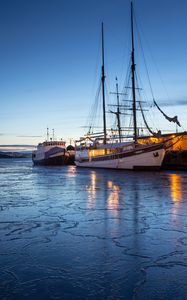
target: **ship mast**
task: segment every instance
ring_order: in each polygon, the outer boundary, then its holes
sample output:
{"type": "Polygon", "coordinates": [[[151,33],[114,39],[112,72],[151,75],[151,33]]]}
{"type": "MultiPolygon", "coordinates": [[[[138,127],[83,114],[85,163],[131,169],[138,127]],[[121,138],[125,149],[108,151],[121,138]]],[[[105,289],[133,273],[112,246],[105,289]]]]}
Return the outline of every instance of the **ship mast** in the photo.
{"type": "Polygon", "coordinates": [[[104,61],[104,37],[103,22],[102,23],[102,74],[101,78],[102,84],[102,90],[103,106],[103,126],[104,136],[103,143],[106,144],[106,134],[107,136],[106,129],[106,116],[105,99],[105,78],[104,61]]]}
{"type": "Polygon", "coordinates": [[[116,78],[116,92],[111,92],[111,94],[115,94],[117,97],[117,104],[115,105],[116,104],[112,105],[108,105],[111,106],[115,106],[117,107],[117,111],[114,111],[110,110],[110,113],[112,113],[116,115],[117,120],[117,124],[118,134],[119,142],[123,141],[122,140],[122,136],[121,132],[122,134],[121,122],[120,117],[121,113],[120,109],[121,108],[119,107],[123,105],[120,105],[119,96],[122,95],[126,95],[123,93],[119,93],[119,89],[117,77],[116,78]]]}
{"type": "Polygon", "coordinates": [[[116,112],[117,119],[117,123],[119,138],[119,142],[121,142],[121,128],[120,119],[120,115],[119,100],[119,92],[118,85],[117,76],[116,79],[116,87],[117,101],[117,114],[116,112]]]}
{"type": "Polygon", "coordinates": [[[131,71],[132,89],[133,107],[133,118],[134,136],[134,141],[137,142],[137,126],[136,109],[136,100],[135,83],[135,67],[134,50],[134,36],[133,19],[133,4],[131,0],[131,40],[132,44],[131,57],[131,71]]]}

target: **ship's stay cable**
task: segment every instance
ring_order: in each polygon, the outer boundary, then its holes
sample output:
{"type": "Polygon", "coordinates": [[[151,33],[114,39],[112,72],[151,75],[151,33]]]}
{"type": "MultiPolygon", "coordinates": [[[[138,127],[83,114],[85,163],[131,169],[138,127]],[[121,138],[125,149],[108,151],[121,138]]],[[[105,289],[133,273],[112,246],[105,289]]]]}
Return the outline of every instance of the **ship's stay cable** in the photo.
{"type": "Polygon", "coordinates": [[[140,47],[142,52],[143,60],[144,63],[147,76],[149,85],[153,100],[154,100],[154,96],[153,89],[152,87],[150,78],[148,69],[145,57],[144,50],[142,44],[140,35],[137,24],[136,17],[135,18],[135,23],[136,27],[137,35],[139,41],[140,47]]]}
{"type": "Polygon", "coordinates": [[[92,99],[90,106],[91,108],[89,111],[89,113],[84,127],[86,127],[88,132],[86,133],[93,133],[94,129],[94,128],[98,127],[99,111],[100,98],[101,88],[101,75],[100,70],[98,73],[98,71],[100,68],[101,64],[100,60],[101,60],[100,56],[102,44],[102,38],[100,35],[99,39],[97,53],[97,57],[96,61],[95,70],[94,75],[95,73],[94,79],[94,83],[93,81],[91,96],[92,94],[93,96],[95,89],[96,91],[95,98],[94,103],[92,99]],[[96,90],[96,82],[98,78],[99,77],[99,81],[97,84],[98,85],[97,90],[96,90]],[[99,76],[98,75],[99,72],[99,76]]]}
{"type": "MultiPolygon", "coordinates": [[[[129,105],[129,102],[131,105],[130,99],[129,100],[128,97],[130,98],[129,88],[130,87],[131,77],[131,71],[130,73],[131,67],[131,62],[129,59],[129,63],[128,66],[124,83],[123,87],[122,92],[124,95],[125,99],[122,99],[121,104],[123,105],[125,102],[126,106],[130,106],[129,105]]],[[[125,126],[130,128],[132,119],[131,117],[130,121],[128,116],[127,118],[127,113],[126,115],[125,113],[127,109],[128,111],[128,108],[127,107],[125,108],[124,106],[124,116],[121,121],[122,127],[122,128],[125,127],[125,126]],[[129,120],[129,121],[127,124],[127,119],[129,120]]],[[[129,131],[128,130],[127,135],[129,135],[129,131]]]]}
{"type": "MultiPolygon", "coordinates": [[[[160,72],[157,64],[153,56],[150,45],[149,44],[144,35],[144,39],[146,43],[150,55],[156,71],[160,80],[162,87],[166,95],[167,100],[168,98],[168,103],[172,102],[170,101],[171,97],[169,95],[160,72]]],[[[136,19],[135,19],[137,30],[138,36],[140,41],[140,45],[141,47],[144,59],[144,61],[148,76],[148,79],[150,83],[150,88],[152,92],[153,92],[153,90],[151,84],[148,70],[147,66],[143,49],[140,37],[140,35],[137,24],[136,19]]],[[[155,99],[154,94],[152,93],[153,100],[153,104],[154,106],[154,101],[155,99]]],[[[140,28],[142,33],[143,33],[140,22],[138,22],[140,28]]],[[[173,111],[173,114],[175,114],[175,111],[173,111]]]]}
{"type": "MultiPolygon", "coordinates": [[[[143,88],[143,84],[140,76],[138,76],[137,72],[136,75],[136,81],[137,83],[140,82],[140,86],[139,84],[137,85],[142,87],[142,91],[144,92],[144,96],[143,101],[145,101],[146,102],[149,115],[151,122],[156,129],[157,133],[159,130],[155,124],[154,120],[155,119],[151,117],[150,110],[151,106],[149,104],[147,96],[144,89],[143,88]]],[[[141,101],[142,101],[141,92],[141,90],[139,89],[137,90],[140,100],[141,101]]],[[[143,109],[142,106],[140,107],[141,111],[141,113],[143,109]]],[[[144,117],[142,113],[143,121],[145,118],[145,114],[144,117]]],[[[146,125],[147,122],[144,121],[145,125],[146,125]]],[[[147,128],[149,132],[151,131],[147,128]]],[[[148,127],[150,128],[149,125],[148,127]]]]}
{"type": "Polygon", "coordinates": [[[152,95],[153,101],[154,104],[157,108],[169,122],[173,122],[178,124],[177,125],[181,127],[181,126],[178,120],[177,116],[175,116],[172,118],[166,115],[160,108],[156,102],[155,99],[153,92],[153,89],[151,83],[149,74],[147,64],[145,58],[145,56],[143,48],[141,41],[141,40],[140,36],[139,31],[137,26],[136,17],[135,20],[138,36],[141,49],[143,57],[143,59],[146,71],[147,76],[150,89],[152,95]]]}
{"type": "MultiPolygon", "coordinates": [[[[94,78],[91,91],[91,97],[90,97],[91,99],[94,94],[98,85],[98,76],[102,76],[100,74],[100,67],[101,63],[100,62],[101,44],[102,43],[101,40],[101,36],[99,36],[99,40],[97,44],[98,45],[97,49],[97,53],[95,65],[94,71],[93,75],[94,73],[94,78]]],[[[93,104],[93,100],[92,103],[90,104],[93,104]]],[[[88,106],[91,107],[91,106],[92,105],[88,106]]]]}
{"type": "Polygon", "coordinates": [[[96,120],[97,116],[99,100],[99,97],[101,89],[101,80],[100,80],[98,88],[96,92],[95,100],[92,106],[87,120],[86,125],[89,129],[89,133],[91,133],[91,131],[92,131],[95,124],[94,124],[96,120]]]}

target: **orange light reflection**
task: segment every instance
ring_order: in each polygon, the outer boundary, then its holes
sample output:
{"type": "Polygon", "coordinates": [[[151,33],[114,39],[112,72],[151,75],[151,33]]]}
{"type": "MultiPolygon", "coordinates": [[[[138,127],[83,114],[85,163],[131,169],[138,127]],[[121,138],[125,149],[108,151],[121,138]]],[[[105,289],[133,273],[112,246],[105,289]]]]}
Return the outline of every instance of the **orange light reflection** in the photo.
{"type": "Polygon", "coordinates": [[[182,200],[182,188],[181,179],[180,175],[174,174],[170,174],[169,177],[171,185],[171,196],[174,203],[177,204],[182,200]]]}

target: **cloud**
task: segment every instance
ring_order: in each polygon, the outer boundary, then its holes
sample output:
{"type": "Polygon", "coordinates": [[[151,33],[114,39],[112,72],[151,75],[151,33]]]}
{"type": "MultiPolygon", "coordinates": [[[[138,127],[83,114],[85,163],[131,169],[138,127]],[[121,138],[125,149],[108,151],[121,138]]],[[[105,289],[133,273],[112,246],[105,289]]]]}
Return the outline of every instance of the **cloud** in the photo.
{"type": "Polygon", "coordinates": [[[2,148],[11,147],[32,147],[30,148],[36,147],[34,145],[22,144],[5,144],[7,145],[3,144],[1,145],[0,143],[0,147],[2,148]]]}
{"type": "Polygon", "coordinates": [[[187,106],[187,100],[173,100],[175,101],[171,100],[173,101],[167,101],[167,102],[165,101],[161,101],[157,102],[159,106],[187,106]]]}
{"type": "Polygon", "coordinates": [[[24,135],[20,135],[16,137],[21,137],[32,138],[36,138],[41,137],[43,136],[36,136],[24,135]]]}

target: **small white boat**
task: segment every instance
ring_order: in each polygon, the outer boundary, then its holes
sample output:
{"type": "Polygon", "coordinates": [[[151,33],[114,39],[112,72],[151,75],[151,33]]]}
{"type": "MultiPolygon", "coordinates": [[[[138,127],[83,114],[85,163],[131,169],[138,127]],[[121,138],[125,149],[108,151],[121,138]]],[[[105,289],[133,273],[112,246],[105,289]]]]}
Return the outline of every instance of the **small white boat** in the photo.
{"type": "Polygon", "coordinates": [[[66,149],[66,145],[64,141],[46,141],[42,143],[39,143],[36,150],[32,152],[32,159],[34,164],[37,165],[63,165],[74,164],[74,158],[75,154],[74,147],[69,145],[66,149]]]}

